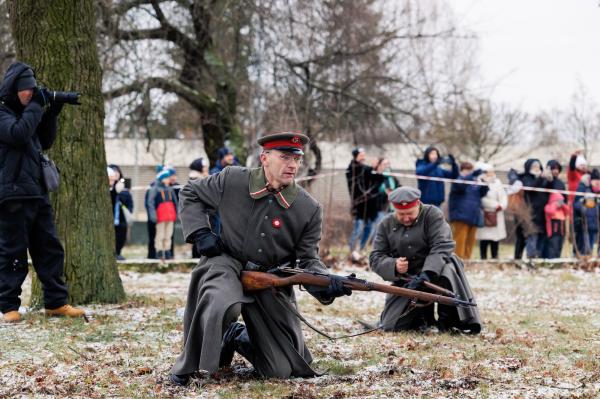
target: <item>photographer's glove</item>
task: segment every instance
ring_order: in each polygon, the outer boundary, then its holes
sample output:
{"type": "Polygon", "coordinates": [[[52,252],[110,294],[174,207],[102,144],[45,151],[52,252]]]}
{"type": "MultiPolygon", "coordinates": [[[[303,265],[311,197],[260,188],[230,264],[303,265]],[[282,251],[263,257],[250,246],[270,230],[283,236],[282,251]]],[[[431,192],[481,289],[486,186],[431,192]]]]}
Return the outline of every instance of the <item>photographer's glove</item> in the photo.
{"type": "Polygon", "coordinates": [[[430,278],[427,273],[423,271],[412,279],[406,284],[405,284],[404,288],[415,290],[419,288],[423,285],[424,282],[429,282],[430,278]]]}
{"type": "Polygon", "coordinates": [[[43,108],[47,105],[49,104],[49,97],[47,91],[43,88],[36,88],[35,87],[33,96],[31,101],[37,103],[43,108]]]}
{"type": "Polygon", "coordinates": [[[60,102],[51,102],[51,103],[47,111],[47,113],[52,115],[54,116],[58,116],[60,113],[64,105],[64,103],[60,102]]]}
{"type": "Polygon", "coordinates": [[[194,246],[197,252],[204,256],[211,257],[215,257],[219,255],[223,252],[224,248],[224,244],[219,236],[218,236],[211,231],[210,228],[205,227],[197,231],[194,236],[194,246]]]}

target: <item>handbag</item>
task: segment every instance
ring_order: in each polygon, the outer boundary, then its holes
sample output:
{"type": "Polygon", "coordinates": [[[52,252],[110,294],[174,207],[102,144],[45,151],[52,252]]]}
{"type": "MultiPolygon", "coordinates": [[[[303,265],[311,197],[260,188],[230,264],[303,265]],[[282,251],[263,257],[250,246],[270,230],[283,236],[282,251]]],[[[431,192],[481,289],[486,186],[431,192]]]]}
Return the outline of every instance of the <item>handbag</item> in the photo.
{"type": "Polygon", "coordinates": [[[497,215],[497,211],[489,211],[483,210],[484,227],[496,227],[498,224],[497,215]]]}
{"type": "Polygon", "coordinates": [[[53,192],[57,190],[59,186],[60,182],[60,172],[58,168],[52,160],[44,153],[40,152],[42,171],[45,185],[48,192],[53,192]]]}
{"type": "Polygon", "coordinates": [[[133,213],[124,205],[122,205],[121,208],[122,211],[127,225],[129,226],[133,225],[135,219],[133,213]]]}

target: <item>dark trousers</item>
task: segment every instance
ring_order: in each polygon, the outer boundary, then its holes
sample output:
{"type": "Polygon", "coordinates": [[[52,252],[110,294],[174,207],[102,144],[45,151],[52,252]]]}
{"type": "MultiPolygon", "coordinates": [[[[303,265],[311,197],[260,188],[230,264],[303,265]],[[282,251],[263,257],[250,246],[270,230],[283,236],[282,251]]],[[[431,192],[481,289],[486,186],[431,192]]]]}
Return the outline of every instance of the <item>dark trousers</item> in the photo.
{"type": "Polygon", "coordinates": [[[156,235],[156,223],[153,222],[149,220],[147,222],[148,244],[148,249],[147,258],[150,259],[155,259],[157,258],[156,253],[156,251],[154,243],[156,235]]]}
{"type": "Polygon", "coordinates": [[[115,227],[116,250],[116,255],[121,255],[122,248],[125,246],[127,238],[127,234],[128,228],[126,224],[123,226],[119,225],[115,227]]]}
{"type": "Polygon", "coordinates": [[[526,244],[526,240],[523,229],[519,224],[516,229],[515,250],[514,254],[514,258],[518,260],[522,259],[523,254],[526,244]]]}
{"type": "Polygon", "coordinates": [[[594,245],[598,236],[598,231],[594,230],[586,230],[582,227],[577,227],[577,225],[575,229],[576,243],[577,249],[580,255],[591,255],[593,250],[594,245]]]}
{"type": "Polygon", "coordinates": [[[550,259],[560,258],[564,241],[564,235],[555,234],[549,238],[548,237],[546,250],[547,254],[547,258],[550,259]]]}
{"type": "Polygon", "coordinates": [[[27,250],[29,250],[33,265],[43,288],[45,308],[57,308],[67,303],[68,297],[67,289],[63,279],[64,251],[57,235],[51,205],[47,196],[43,199],[33,200],[5,201],[0,207],[0,310],[4,313],[18,309],[20,305],[21,286],[28,273],[27,250]]]}
{"type": "Polygon", "coordinates": [[[488,240],[480,240],[480,258],[483,259],[487,259],[487,249],[489,245],[491,253],[491,258],[494,259],[498,259],[498,255],[499,243],[498,241],[488,240]]]}

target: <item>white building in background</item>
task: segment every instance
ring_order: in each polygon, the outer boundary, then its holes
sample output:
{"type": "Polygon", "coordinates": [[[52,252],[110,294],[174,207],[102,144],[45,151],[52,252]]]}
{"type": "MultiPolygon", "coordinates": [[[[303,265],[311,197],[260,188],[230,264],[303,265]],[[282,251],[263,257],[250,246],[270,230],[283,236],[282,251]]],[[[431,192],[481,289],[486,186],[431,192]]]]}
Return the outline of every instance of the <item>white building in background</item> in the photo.
{"type": "MultiPolygon", "coordinates": [[[[126,178],[130,178],[135,205],[135,215],[137,220],[146,221],[146,212],[144,206],[144,194],[147,187],[155,178],[155,166],[167,164],[176,168],[179,181],[185,184],[189,171],[188,166],[194,159],[207,156],[201,140],[159,139],[153,140],[148,148],[146,140],[124,139],[105,139],[105,146],[107,162],[121,167],[126,178]]],[[[499,172],[507,171],[511,167],[521,171],[527,158],[539,158],[544,166],[549,159],[556,159],[562,163],[564,170],[571,154],[576,148],[567,146],[538,147],[530,149],[516,145],[505,149],[491,161],[499,172]]],[[[411,144],[387,144],[383,146],[364,146],[368,159],[384,156],[390,159],[392,170],[405,173],[414,173],[416,159],[422,157],[422,151],[427,145],[423,145],[421,149],[411,144]]],[[[344,171],[351,158],[351,152],[354,146],[346,142],[319,142],[323,159],[323,170],[344,171]]],[[[314,185],[314,193],[319,200],[329,197],[320,191],[333,189],[335,200],[341,202],[348,202],[347,190],[343,173],[339,173],[334,182],[314,185]]],[[[596,144],[591,152],[593,156],[587,161],[592,165],[600,165],[600,144],[596,144]]],[[[311,154],[307,152],[308,164],[312,163],[310,159],[311,154]]],[[[415,184],[406,179],[403,184],[415,184]]],[[[500,173],[501,178],[505,173],[500,173]]]]}

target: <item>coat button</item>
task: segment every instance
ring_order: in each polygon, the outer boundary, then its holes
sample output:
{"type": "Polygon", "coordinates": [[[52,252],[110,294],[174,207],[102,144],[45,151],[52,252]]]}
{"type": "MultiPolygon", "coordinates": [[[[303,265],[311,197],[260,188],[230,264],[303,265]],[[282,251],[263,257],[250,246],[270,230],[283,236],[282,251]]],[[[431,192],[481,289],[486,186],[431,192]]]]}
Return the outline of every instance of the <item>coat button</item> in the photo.
{"type": "Polygon", "coordinates": [[[264,219],[267,220],[268,218],[267,214],[266,216],[265,214],[264,219]]]}
{"type": "Polygon", "coordinates": [[[260,253],[262,253],[262,249],[259,248],[258,251],[260,253]]]}
{"type": "Polygon", "coordinates": [[[269,204],[272,204],[273,200],[271,199],[268,200],[269,204]]]}
{"type": "Polygon", "coordinates": [[[266,234],[264,233],[260,233],[260,234],[261,237],[265,237],[266,234]]]}

